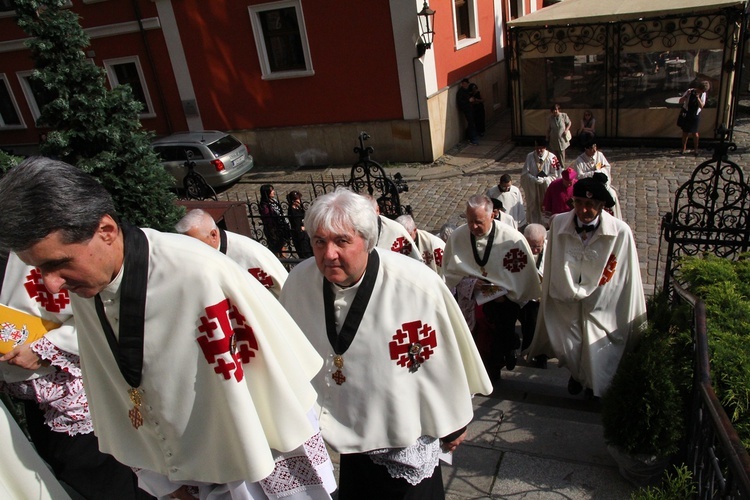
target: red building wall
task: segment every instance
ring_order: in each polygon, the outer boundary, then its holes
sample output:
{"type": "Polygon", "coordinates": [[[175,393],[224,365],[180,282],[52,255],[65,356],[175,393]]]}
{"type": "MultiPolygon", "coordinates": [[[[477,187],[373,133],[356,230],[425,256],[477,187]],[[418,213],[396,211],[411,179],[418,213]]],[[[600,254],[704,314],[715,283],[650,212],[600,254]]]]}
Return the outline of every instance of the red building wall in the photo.
{"type": "Polygon", "coordinates": [[[294,126],[353,121],[398,119],[403,116],[395,61],[393,35],[386,27],[392,25],[387,2],[378,1],[337,3],[334,18],[329,4],[303,0],[302,7],[315,75],[288,79],[263,80],[247,7],[244,2],[229,2],[222,5],[201,0],[183,0],[175,12],[203,123],[206,128],[229,129],[243,129],[294,126]]]}
{"type": "Polygon", "coordinates": [[[495,14],[493,2],[489,1],[477,1],[478,32],[481,38],[479,42],[461,48],[456,51],[452,10],[453,6],[453,0],[433,0],[430,4],[437,12],[434,19],[435,36],[434,40],[437,87],[441,88],[454,84],[463,78],[492,64],[497,60],[495,31],[495,14]]]}

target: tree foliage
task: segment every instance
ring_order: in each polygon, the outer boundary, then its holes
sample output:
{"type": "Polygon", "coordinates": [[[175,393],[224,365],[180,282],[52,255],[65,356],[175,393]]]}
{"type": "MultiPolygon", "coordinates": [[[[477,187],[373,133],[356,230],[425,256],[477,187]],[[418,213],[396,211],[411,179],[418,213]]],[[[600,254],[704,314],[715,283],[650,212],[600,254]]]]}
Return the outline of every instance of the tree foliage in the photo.
{"type": "Polygon", "coordinates": [[[68,8],[63,9],[64,0],[15,0],[18,24],[31,38],[27,44],[37,67],[30,78],[50,99],[42,108],[39,124],[49,128],[46,141],[41,146],[43,155],[58,158],[80,168],[96,177],[112,195],[119,214],[136,225],[170,231],[184,210],[174,204],[175,195],[169,190],[174,181],[161,165],[158,157],[150,146],[152,135],[142,127],[138,117],[142,104],[134,98],[129,85],[121,85],[111,89],[106,88],[105,71],[88,60],[84,51],[89,45],[89,38],[79,24],[78,16],[68,8]]]}

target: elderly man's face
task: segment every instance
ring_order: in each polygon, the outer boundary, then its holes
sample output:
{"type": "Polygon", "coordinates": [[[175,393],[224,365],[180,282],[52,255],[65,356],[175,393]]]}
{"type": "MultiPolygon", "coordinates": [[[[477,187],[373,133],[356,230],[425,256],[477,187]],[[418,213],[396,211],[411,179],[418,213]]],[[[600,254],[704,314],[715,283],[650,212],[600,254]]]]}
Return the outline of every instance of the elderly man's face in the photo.
{"type": "Polygon", "coordinates": [[[28,265],[39,268],[42,273],[45,285],[50,292],[57,293],[63,288],[84,298],[91,298],[104,289],[116,276],[122,264],[123,255],[119,230],[116,224],[109,216],[104,216],[98,230],[91,239],[82,243],[67,244],[63,242],[60,230],[51,233],[28,249],[17,253],[20,259],[28,265]]]}
{"type": "Polygon", "coordinates": [[[312,239],[314,256],[318,269],[330,282],[343,286],[349,286],[355,284],[364,274],[368,260],[367,246],[364,238],[351,228],[347,231],[339,233],[318,228],[312,239]]]}
{"type": "Polygon", "coordinates": [[[527,242],[528,242],[533,254],[538,256],[542,251],[544,247],[545,238],[543,237],[541,238],[527,238],[527,242]]]}
{"type": "Polygon", "coordinates": [[[487,212],[481,207],[474,208],[468,207],[466,211],[466,219],[470,232],[476,237],[482,237],[490,231],[493,221],[492,212],[487,212]]]}
{"type": "Polygon", "coordinates": [[[595,220],[601,212],[604,205],[602,201],[579,197],[573,197],[574,205],[574,209],[577,216],[583,224],[589,224],[595,220]]]}

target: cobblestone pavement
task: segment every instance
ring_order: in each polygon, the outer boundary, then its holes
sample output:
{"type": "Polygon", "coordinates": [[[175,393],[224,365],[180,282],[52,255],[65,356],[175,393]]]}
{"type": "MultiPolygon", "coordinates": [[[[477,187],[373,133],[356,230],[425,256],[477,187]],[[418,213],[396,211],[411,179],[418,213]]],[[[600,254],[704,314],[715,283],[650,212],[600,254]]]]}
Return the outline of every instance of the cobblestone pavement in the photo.
{"type": "MultiPolygon", "coordinates": [[[[446,222],[460,223],[466,200],[473,194],[484,193],[504,173],[510,173],[516,186],[520,184],[521,167],[530,148],[526,146],[515,147],[510,140],[510,134],[507,114],[489,129],[482,146],[459,146],[430,165],[399,165],[386,169],[389,174],[400,171],[408,181],[409,191],[401,194],[401,203],[411,205],[415,221],[420,228],[435,232],[446,222]]],[[[633,147],[601,147],[602,151],[612,165],[613,186],[617,189],[624,219],[633,229],[639,254],[645,290],[648,296],[662,282],[664,275],[663,264],[657,267],[660,235],[660,223],[663,215],[673,209],[675,192],[689,177],[698,164],[711,159],[711,150],[701,150],[698,156],[680,155],[678,149],[633,147]]],[[[221,196],[223,197],[255,200],[260,183],[269,182],[275,184],[281,196],[293,189],[299,189],[306,199],[310,199],[309,179],[329,181],[334,178],[341,182],[349,176],[349,166],[298,171],[294,168],[258,168],[221,196]]],[[[747,173],[750,162],[750,114],[738,118],[733,139],[738,149],[730,154],[730,159],[736,163],[747,173]]],[[[575,159],[577,151],[570,147],[567,160],[570,164],[575,159]]],[[[662,262],[665,248],[661,248],[662,262]]],[[[372,158],[377,159],[377,149],[372,158]]]]}

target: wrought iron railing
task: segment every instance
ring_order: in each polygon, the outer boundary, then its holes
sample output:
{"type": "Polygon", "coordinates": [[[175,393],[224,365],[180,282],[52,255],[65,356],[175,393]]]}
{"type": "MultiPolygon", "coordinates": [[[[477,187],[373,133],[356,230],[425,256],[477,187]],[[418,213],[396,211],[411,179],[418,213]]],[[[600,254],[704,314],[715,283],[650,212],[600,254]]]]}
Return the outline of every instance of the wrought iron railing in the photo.
{"type": "Polygon", "coordinates": [[[676,300],[683,300],[692,306],[693,310],[694,371],[693,400],[691,411],[688,456],[688,464],[691,469],[697,490],[697,499],[733,499],[750,498],[750,458],[731,422],[714,391],[711,381],[705,303],[673,281],[672,284],[676,300]]]}

